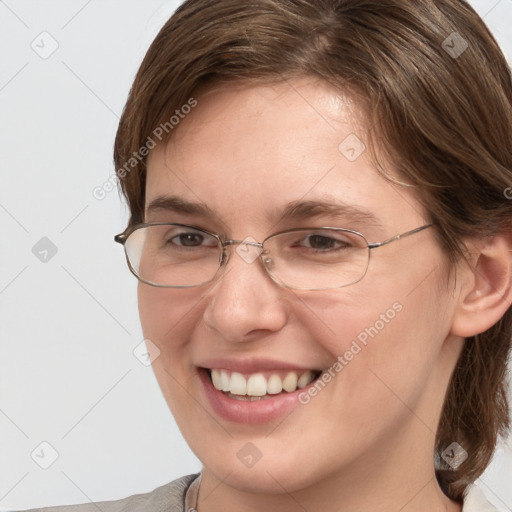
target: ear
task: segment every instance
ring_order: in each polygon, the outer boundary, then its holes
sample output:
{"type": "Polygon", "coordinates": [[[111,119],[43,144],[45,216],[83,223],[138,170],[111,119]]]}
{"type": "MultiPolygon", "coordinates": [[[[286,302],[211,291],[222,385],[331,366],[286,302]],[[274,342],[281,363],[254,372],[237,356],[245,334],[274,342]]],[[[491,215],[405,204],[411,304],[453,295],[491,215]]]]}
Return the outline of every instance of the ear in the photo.
{"type": "Polygon", "coordinates": [[[458,303],[455,309],[452,324],[451,334],[462,337],[470,337],[485,331],[498,322],[512,304],[512,235],[503,233],[471,244],[471,256],[470,263],[462,262],[457,270],[457,278],[462,283],[458,303]]]}

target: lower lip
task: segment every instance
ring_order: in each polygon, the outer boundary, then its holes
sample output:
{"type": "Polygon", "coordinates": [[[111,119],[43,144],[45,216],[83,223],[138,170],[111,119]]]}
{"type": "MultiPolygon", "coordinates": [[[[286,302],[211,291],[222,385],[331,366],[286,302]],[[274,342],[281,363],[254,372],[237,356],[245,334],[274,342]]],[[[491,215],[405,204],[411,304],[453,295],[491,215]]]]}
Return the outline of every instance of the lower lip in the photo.
{"type": "Polygon", "coordinates": [[[300,393],[307,391],[308,387],[314,385],[316,380],[312,382],[304,388],[289,393],[285,392],[274,395],[270,398],[253,401],[246,401],[230,398],[223,392],[216,389],[211,381],[209,372],[203,368],[199,368],[199,375],[207,396],[214,411],[222,418],[228,421],[244,424],[263,424],[290,413],[294,408],[301,404],[298,398],[300,393]]]}

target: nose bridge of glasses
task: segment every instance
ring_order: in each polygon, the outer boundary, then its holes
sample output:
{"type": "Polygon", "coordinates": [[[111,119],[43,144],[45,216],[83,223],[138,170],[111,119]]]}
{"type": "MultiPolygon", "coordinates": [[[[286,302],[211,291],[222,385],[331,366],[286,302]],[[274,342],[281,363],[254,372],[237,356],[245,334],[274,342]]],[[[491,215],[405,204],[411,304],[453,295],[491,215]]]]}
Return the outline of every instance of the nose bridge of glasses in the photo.
{"type": "Polygon", "coordinates": [[[221,242],[222,246],[222,252],[220,262],[220,266],[225,266],[228,262],[231,256],[231,251],[227,249],[232,246],[237,246],[236,251],[237,255],[246,263],[252,263],[259,258],[266,270],[269,262],[261,259],[261,255],[267,255],[267,251],[263,248],[263,243],[257,242],[253,237],[247,237],[243,240],[229,239],[221,242]]]}
{"type": "Polygon", "coordinates": [[[223,242],[224,247],[235,245],[242,245],[240,244],[247,245],[257,247],[261,249],[263,249],[263,245],[257,241],[248,239],[249,237],[244,240],[240,240],[230,239],[223,242]]]}
{"type": "MultiPolygon", "coordinates": [[[[263,251],[263,247],[262,243],[257,242],[254,238],[250,237],[246,237],[244,240],[230,239],[221,242],[222,246],[222,260],[221,264],[226,264],[229,257],[230,250],[229,252],[227,247],[236,246],[245,246],[251,248],[251,247],[257,249],[252,251],[251,262],[255,259],[253,255],[259,256],[263,251]]],[[[248,252],[243,249],[237,248],[236,251],[245,261],[244,253],[248,252]]]]}

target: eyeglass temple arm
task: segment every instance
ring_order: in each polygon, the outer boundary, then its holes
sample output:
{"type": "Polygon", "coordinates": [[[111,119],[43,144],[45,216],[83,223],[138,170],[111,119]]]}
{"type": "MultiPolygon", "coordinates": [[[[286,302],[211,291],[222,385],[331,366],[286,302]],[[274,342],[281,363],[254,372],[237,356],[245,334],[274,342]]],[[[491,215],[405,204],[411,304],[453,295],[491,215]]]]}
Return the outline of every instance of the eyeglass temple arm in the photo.
{"type": "Polygon", "coordinates": [[[371,249],[380,247],[388,244],[392,242],[419,232],[432,226],[433,226],[432,222],[431,224],[424,225],[407,232],[400,234],[397,235],[386,240],[385,241],[376,243],[368,244],[368,247],[371,249]]]}

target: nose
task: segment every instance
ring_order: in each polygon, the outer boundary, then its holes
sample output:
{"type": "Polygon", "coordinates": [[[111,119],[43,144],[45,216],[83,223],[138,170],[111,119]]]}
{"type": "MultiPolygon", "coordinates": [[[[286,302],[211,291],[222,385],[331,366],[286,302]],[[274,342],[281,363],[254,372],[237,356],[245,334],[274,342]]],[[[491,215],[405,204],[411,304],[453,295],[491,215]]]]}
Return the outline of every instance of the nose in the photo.
{"type": "Polygon", "coordinates": [[[289,314],[289,304],[285,297],[285,290],[270,279],[263,267],[259,255],[261,251],[259,244],[246,244],[228,247],[229,254],[221,275],[213,285],[208,295],[207,305],[204,311],[204,320],[207,325],[226,341],[237,342],[252,340],[256,337],[279,331],[286,325],[289,314]]]}

